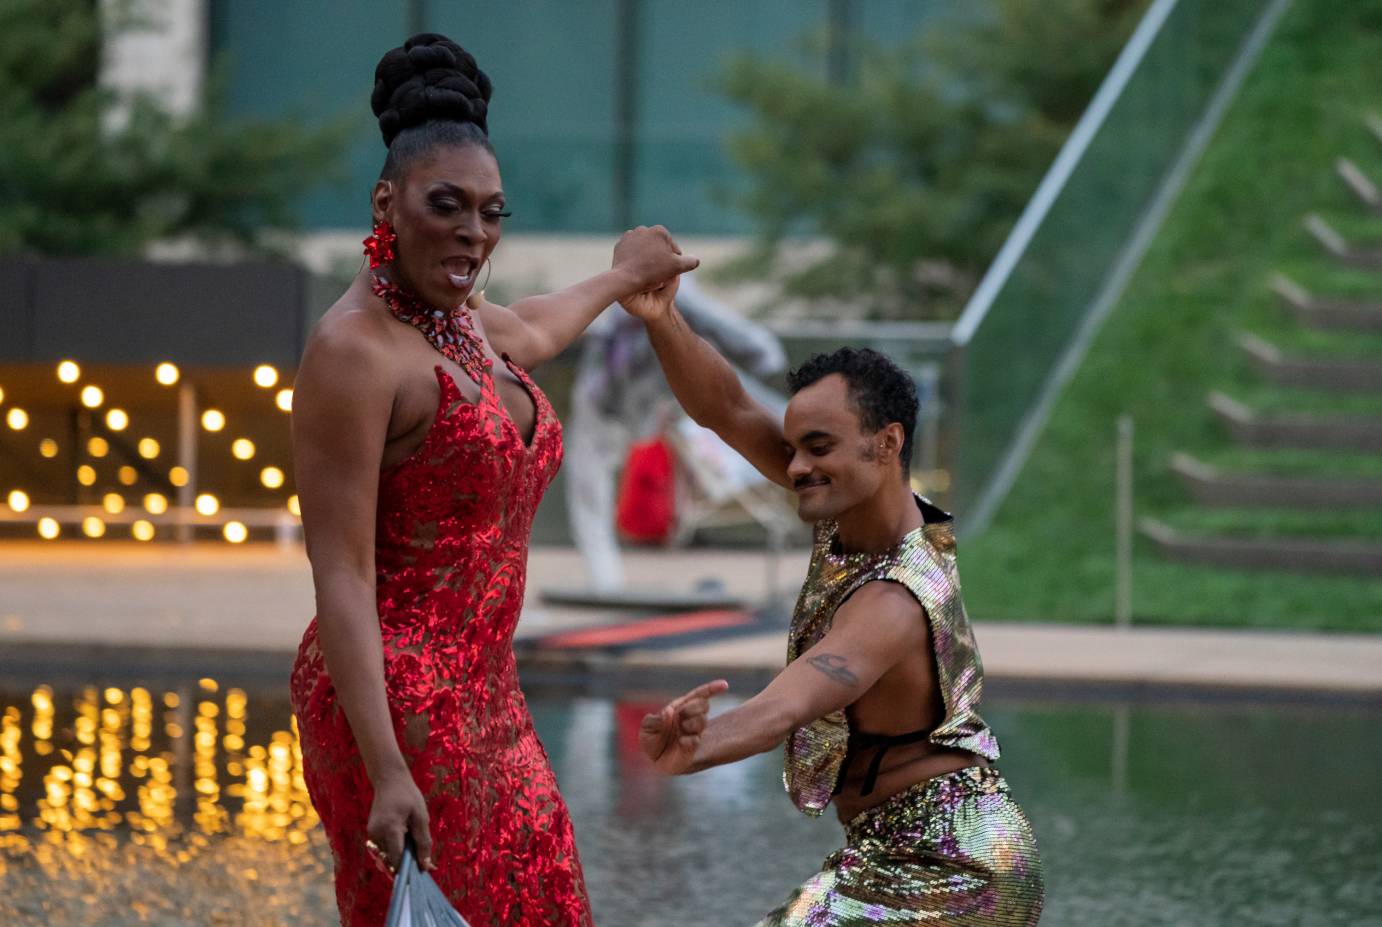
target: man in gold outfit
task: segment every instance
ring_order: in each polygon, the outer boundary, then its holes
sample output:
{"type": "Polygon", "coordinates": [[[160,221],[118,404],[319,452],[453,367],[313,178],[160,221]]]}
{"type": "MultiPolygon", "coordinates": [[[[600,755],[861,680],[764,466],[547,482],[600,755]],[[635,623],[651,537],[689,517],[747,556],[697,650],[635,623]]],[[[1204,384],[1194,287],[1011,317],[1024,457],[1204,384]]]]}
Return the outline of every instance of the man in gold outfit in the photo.
{"type": "Polygon", "coordinates": [[[781,422],[749,397],[730,366],[686,325],[674,306],[674,283],[624,302],[625,310],[642,319],[674,394],[693,420],[715,432],[769,478],[797,493],[799,516],[816,527],[811,564],[789,628],[787,668],[766,688],[734,709],[710,718],[709,699],[728,688],[723,680],[703,684],[643,720],[641,748],[659,769],[670,774],[689,774],[786,745],[784,784],[801,811],[819,816],[833,800],[847,843],[759,927],[844,927],[880,923],[1027,927],[1038,922],[1044,894],[1041,865],[1030,825],[995,766],[999,745],[979,713],[983,669],[961,598],[951,517],[912,492],[907,476],[918,404],[913,380],[879,352],[846,348],[811,359],[788,378],[792,399],[781,422]]]}

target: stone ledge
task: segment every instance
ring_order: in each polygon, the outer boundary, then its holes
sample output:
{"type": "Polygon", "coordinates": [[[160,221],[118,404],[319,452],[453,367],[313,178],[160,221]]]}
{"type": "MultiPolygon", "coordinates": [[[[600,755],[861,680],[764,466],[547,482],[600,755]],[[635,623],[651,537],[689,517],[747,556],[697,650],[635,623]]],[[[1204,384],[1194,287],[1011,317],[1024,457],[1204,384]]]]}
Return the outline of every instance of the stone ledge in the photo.
{"type": "Polygon", "coordinates": [[[1210,507],[1263,506],[1298,509],[1332,508],[1337,509],[1382,508],[1382,479],[1355,478],[1331,476],[1293,476],[1224,472],[1188,454],[1178,452],[1172,455],[1171,469],[1186,487],[1197,504],[1210,507]]]}
{"type": "Polygon", "coordinates": [[[1242,445],[1269,448],[1308,448],[1373,451],[1382,449],[1382,417],[1342,416],[1322,416],[1295,414],[1262,416],[1250,407],[1216,390],[1207,396],[1207,404],[1236,442],[1242,445]]]}
{"type": "Polygon", "coordinates": [[[1382,246],[1376,245],[1360,246],[1350,241],[1319,214],[1311,213],[1306,216],[1303,223],[1306,230],[1326,254],[1341,264],[1362,269],[1382,269],[1382,246]]]}
{"type": "Polygon", "coordinates": [[[1252,570],[1281,570],[1295,572],[1382,576],[1382,544],[1319,538],[1243,538],[1219,536],[1192,536],[1183,534],[1157,520],[1146,518],[1139,523],[1141,533],[1154,542],[1166,557],[1184,563],[1252,570]]]}
{"type": "Polygon", "coordinates": [[[1382,192],[1374,181],[1351,159],[1340,157],[1335,164],[1335,173],[1359,203],[1373,213],[1382,214],[1382,192]]]}
{"type": "Polygon", "coordinates": [[[1340,357],[1336,358],[1292,356],[1284,353],[1275,345],[1249,332],[1240,332],[1235,337],[1236,344],[1245,353],[1260,376],[1272,383],[1283,386],[1339,392],[1362,393],[1382,392],[1382,361],[1360,357],[1340,357]]]}
{"type": "MultiPolygon", "coordinates": [[[[1105,625],[977,621],[975,627],[986,669],[986,694],[1024,698],[1078,698],[1159,701],[1322,701],[1382,705],[1382,635],[1319,633],[1157,626],[1118,629],[1105,625]]],[[[89,685],[96,684],[193,685],[200,674],[243,688],[255,697],[286,698],[292,652],[150,647],[130,645],[100,647],[36,641],[17,644],[0,654],[0,672],[10,684],[89,685]]],[[[785,630],[710,645],[623,654],[571,653],[519,654],[519,668],[525,690],[626,697],[629,693],[676,693],[716,677],[730,680],[733,695],[744,696],[766,685],[783,666],[785,630]]]]}
{"type": "Polygon", "coordinates": [[[1359,333],[1371,333],[1382,332],[1382,302],[1317,296],[1284,274],[1278,273],[1272,277],[1271,290],[1301,324],[1313,329],[1349,331],[1359,333]]]}

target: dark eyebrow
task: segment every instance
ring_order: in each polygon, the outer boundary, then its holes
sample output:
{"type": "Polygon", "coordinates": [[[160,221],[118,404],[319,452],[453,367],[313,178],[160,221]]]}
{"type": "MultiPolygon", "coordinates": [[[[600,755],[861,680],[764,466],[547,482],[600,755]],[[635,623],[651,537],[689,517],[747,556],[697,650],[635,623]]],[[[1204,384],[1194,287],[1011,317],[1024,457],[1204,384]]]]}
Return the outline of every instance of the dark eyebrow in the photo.
{"type": "Polygon", "coordinates": [[[835,436],[825,431],[816,430],[809,432],[798,439],[800,444],[805,444],[821,440],[834,440],[835,436]]]}
{"type": "MultiPolygon", "coordinates": [[[[469,196],[469,192],[448,181],[437,181],[434,186],[431,192],[447,192],[459,198],[464,199],[469,196]]],[[[487,200],[504,199],[504,192],[501,190],[493,193],[486,197],[487,200]]]]}

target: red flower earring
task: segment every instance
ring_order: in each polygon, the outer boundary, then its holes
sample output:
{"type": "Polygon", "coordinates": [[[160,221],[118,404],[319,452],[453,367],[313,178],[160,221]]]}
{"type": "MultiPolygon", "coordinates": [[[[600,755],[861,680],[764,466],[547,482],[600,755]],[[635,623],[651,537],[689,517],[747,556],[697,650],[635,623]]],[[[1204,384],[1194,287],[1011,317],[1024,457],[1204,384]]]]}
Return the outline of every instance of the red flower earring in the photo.
{"type": "Polygon", "coordinates": [[[391,225],[387,220],[382,219],[375,223],[371,235],[363,239],[364,253],[368,256],[370,268],[374,270],[393,261],[396,255],[394,250],[397,240],[397,236],[391,225]]]}

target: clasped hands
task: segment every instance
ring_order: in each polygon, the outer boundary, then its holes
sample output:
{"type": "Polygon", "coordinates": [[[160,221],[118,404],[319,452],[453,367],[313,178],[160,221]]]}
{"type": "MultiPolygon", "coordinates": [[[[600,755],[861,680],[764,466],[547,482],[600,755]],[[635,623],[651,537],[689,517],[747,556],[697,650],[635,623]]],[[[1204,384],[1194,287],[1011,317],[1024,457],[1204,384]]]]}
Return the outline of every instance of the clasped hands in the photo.
{"type": "Polygon", "coordinates": [[[699,266],[699,260],[693,256],[684,255],[666,228],[659,226],[640,226],[624,233],[614,248],[611,271],[622,274],[627,279],[627,294],[619,298],[620,305],[634,317],[647,321],[655,320],[670,307],[677,291],[679,276],[699,266]]]}

